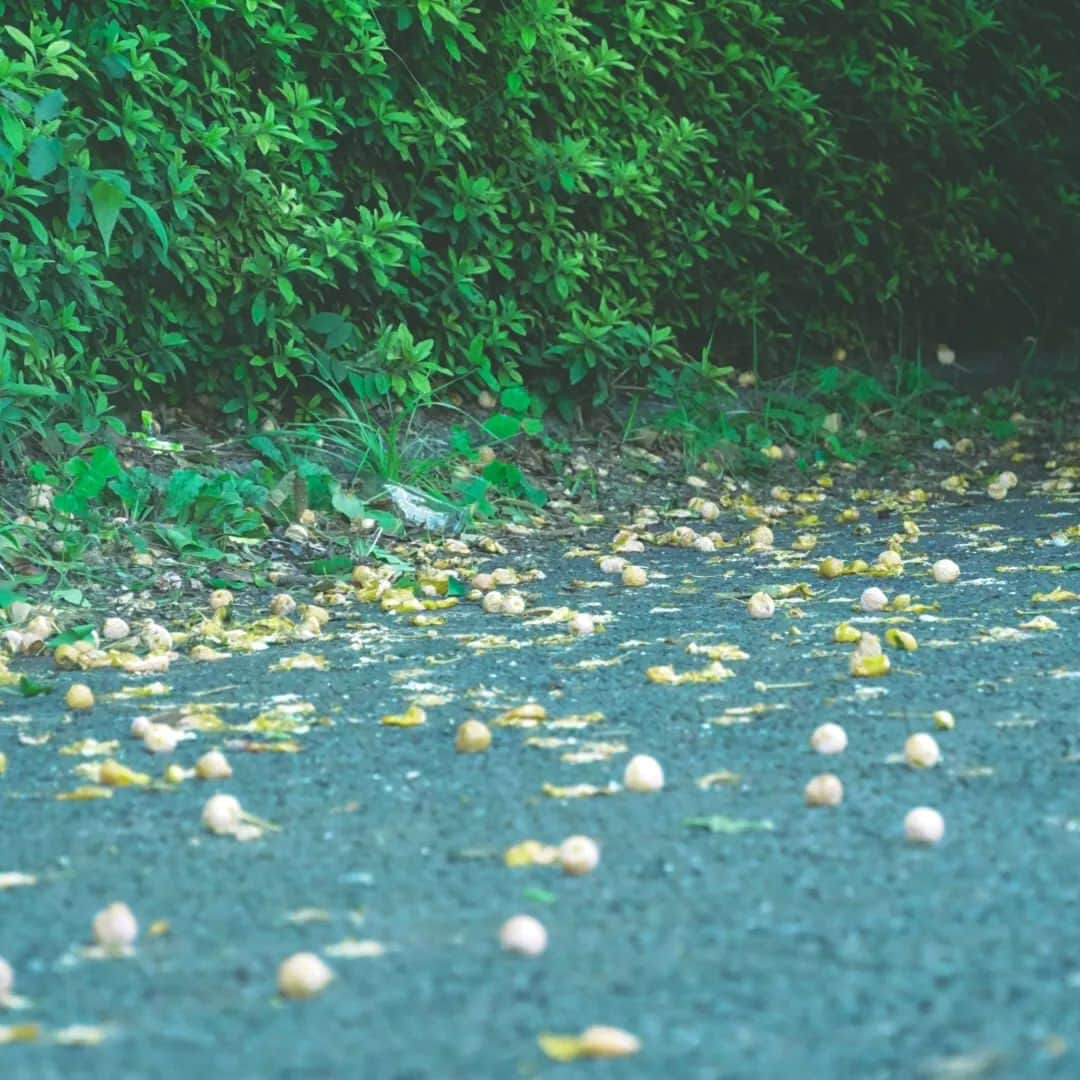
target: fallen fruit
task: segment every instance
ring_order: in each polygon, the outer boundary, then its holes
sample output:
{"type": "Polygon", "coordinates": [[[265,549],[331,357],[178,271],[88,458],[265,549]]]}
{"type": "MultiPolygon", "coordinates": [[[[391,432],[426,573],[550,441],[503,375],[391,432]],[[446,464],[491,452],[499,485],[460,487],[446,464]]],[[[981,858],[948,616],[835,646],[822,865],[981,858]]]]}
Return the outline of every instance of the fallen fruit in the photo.
{"type": "Polygon", "coordinates": [[[201,820],[204,827],[209,831],[219,835],[233,834],[243,819],[243,812],[239,800],[229,794],[216,794],[206,801],[202,813],[201,820]]]}
{"type": "Polygon", "coordinates": [[[92,923],[92,931],[95,942],[109,950],[123,950],[132,946],[138,935],[138,923],[130,908],[124,902],[114,902],[96,914],[92,923]]]}
{"type": "Polygon", "coordinates": [[[844,792],[842,783],[836,775],[829,773],[814,776],[807,784],[804,791],[804,797],[807,805],[813,807],[833,807],[838,805],[842,802],[844,792]]]}
{"type": "Polygon", "coordinates": [[[232,776],[233,771],[225,755],[219,750],[210,750],[199,757],[195,766],[195,773],[200,779],[209,780],[224,779],[232,776]]]}
{"type": "Polygon", "coordinates": [[[68,689],[65,696],[65,703],[71,710],[84,710],[92,708],[94,704],[94,696],[89,686],[81,683],[73,683],[68,689]]]}
{"type": "Polygon", "coordinates": [[[524,914],[511,917],[502,924],[499,931],[500,945],[504,950],[530,956],[540,955],[546,950],[548,941],[547,931],[541,922],[531,915],[524,914]]]}
{"type": "Polygon", "coordinates": [[[884,610],[888,604],[888,598],[884,591],[878,587],[873,586],[864,590],[860,598],[860,606],[864,612],[879,612],[884,610]]]}
{"type": "Polygon", "coordinates": [[[945,830],[944,821],[940,813],[929,807],[917,807],[908,812],[904,821],[905,836],[909,842],[924,844],[937,844],[942,838],[945,830]]]}
{"type": "Polygon", "coordinates": [[[625,586],[632,587],[637,587],[644,586],[647,582],[648,575],[644,567],[630,564],[625,566],[622,572],[622,581],[625,586]]]}
{"type": "Polygon", "coordinates": [[[624,786],[630,790],[638,792],[653,792],[660,791],[664,785],[664,774],[660,763],[653,757],[646,755],[635,755],[627,764],[624,774],[624,786]]]}
{"type": "Polygon", "coordinates": [[[584,1030],[581,1035],[581,1048],[584,1056],[600,1058],[627,1056],[637,1053],[641,1046],[640,1040],[632,1034],[620,1028],[604,1025],[594,1025],[584,1030]]]}
{"type": "Polygon", "coordinates": [[[941,730],[952,730],[955,726],[955,719],[952,713],[947,710],[937,710],[932,713],[932,718],[936,727],[941,730]]]}
{"type": "Polygon", "coordinates": [[[916,768],[930,768],[939,763],[941,755],[939,747],[934,737],[926,733],[914,733],[907,738],[904,748],[904,755],[908,764],[916,768]]]}
{"type": "Polygon", "coordinates": [[[775,611],[775,603],[772,597],[764,592],[757,592],[752,595],[747,603],[747,608],[751,617],[757,619],[765,619],[771,617],[775,611]]]}
{"type": "Polygon", "coordinates": [[[564,873],[570,875],[583,875],[591,872],[598,865],[600,854],[598,846],[590,837],[582,835],[574,835],[565,839],[559,847],[559,861],[564,873]]]}
{"type": "Polygon", "coordinates": [[[492,738],[491,732],[487,725],[480,721],[471,719],[463,722],[456,731],[455,748],[458,753],[479,753],[487,750],[491,744],[492,738]]]}
{"type": "Polygon", "coordinates": [[[820,754],[831,755],[843,752],[847,745],[847,736],[844,728],[835,723],[827,722],[815,729],[810,739],[810,744],[813,750],[820,754]]]}
{"type": "Polygon", "coordinates": [[[956,581],[960,575],[960,568],[952,559],[940,559],[935,562],[932,567],[932,576],[937,583],[946,584],[951,583],[956,581]]]}
{"type": "Polygon", "coordinates": [[[277,987],[282,996],[290,998],[307,998],[315,996],[322,992],[334,978],[334,973],[317,954],[306,952],[300,952],[289,957],[279,965],[277,976],[277,987]]]}

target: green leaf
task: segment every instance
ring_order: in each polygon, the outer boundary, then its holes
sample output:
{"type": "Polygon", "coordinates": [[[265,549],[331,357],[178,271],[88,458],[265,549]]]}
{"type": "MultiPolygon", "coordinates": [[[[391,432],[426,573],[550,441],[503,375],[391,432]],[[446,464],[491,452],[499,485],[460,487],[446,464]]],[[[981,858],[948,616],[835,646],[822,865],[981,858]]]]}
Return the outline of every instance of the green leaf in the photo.
{"type": "Polygon", "coordinates": [[[65,99],[63,91],[58,89],[46,94],[38,100],[33,109],[33,119],[39,123],[47,122],[53,120],[61,113],[65,99]]]}
{"type": "Polygon", "coordinates": [[[152,206],[143,199],[134,195],[130,195],[131,201],[143,214],[162,247],[163,256],[168,254],[168,236],[165,228],[159,216],[152,206]]]}
{"type": "Polygon", "coordinates": [[[110,180],[99,179],[90,190],[89,196],[94,217],[107,255],[109,253],[111,237],[127,197],[124,191],[110,180]]]}
{"type": "Polygon", "coordinates": [[[54,137],[40,137],[31,142],[28,153],[28,171],[32,180],[40,180],[51,174],[58,165],[61,154],[61,143],[59,139],[54,137]]]}
{"type": "Polygon", "coordinates": [[[484,430],[494,438],[498,440],[505,440],[517,435],[520,429],[520,419],[504,413],[495,413],[483,423],[484,430]]]}
{"type": "Polygon", "coordinates": [[[260,326],[265,320],[267,312],[267,300],[265,291],[261,290],[256,294],[251,307],[251,315],[252,321],[255,326],[260,326]]]}
{"type": "Polygon", "coordinates": [[[25,697],[31,697],[51,693],[54,688],[54,684],[35,681],[24,675],[20,677],[17,687],[18,693],[25,697]]]}

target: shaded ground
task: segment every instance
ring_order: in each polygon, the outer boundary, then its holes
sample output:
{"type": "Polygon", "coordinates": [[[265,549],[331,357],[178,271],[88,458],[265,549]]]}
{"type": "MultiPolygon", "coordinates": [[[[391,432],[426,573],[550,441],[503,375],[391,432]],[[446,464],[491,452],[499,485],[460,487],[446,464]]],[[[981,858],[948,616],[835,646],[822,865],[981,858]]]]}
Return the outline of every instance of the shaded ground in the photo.
{"type": "MultiPolygon", "coordinates": [[[[1080,511],[1066,460],[1031,471],[1006,499],[855,498],[808,485],[823,501],[757,502],[719,488],[722,516],[710,527],[691,514],[641,526],[649,585],[631,589],[596,564],[611,548],[615,523],[562,535],[506,534],[504,554],[437,552],[465,582],[475,570],[516,567],[528,606],[522,618],[487,614],[472,600],[427,615],[446,621],[425,627],[343,590],[320,637],[204,664],[180,657],[159,677],[108,670],[55,674],[46,659],[16,659],[11,670],[57,683],[51,695],[0,699],[2,841],[0,871],[37,875],[37,884],[0,890],[0,953],[12,963],[27,1008],[0,1013],[0,1024],[40,1024],[37,1041],[0,1046],[0,1074],[16,1078],[140,1076],[468,1078],[608,1075],[751,1078],[1077,1075],[1080,1034],[1080,700],[1079,599],[1031,599],[1080,586],[1080,511]],[[119,741],[105,753],[151,775],[222,746],[236,771],[231,780],[117,789],[110,799],[57,801],[87,780],[60,750],[86,738],[119,741]],[[321,998],[283,1003],[273,990],[277,963],[296,950],[322,951],[349,938],[382,943],[384,956],[328,959],[338,977],[321,998]],[[554,1064],[536,1046],[541,1031],[574,1032],[591,1023],[618,1024],[643,1040],[631,1061],[554,1064]],[[507,868],[502,853],[528,837],[552,844],[576,832],[594,836],[603,850],[596,872],[574,879],[551,867],[507,868]],[[889,676],[851,679],[848,646],[832,642],[841,620],[877,634],[898,626],[918,637],[917,652],[892,649],[889,676]],[[144,928],[134,958],[101,960],[83,957],[92,915],[112,899],[129,902],[144,928]],[[200,810],[213,791],[226,791],[281,829],[249,844],[201,831],[200,810]],[[560,799],[543,786],[618,782],[632,753],[656,755],[668,775],[664,792],[560,799]],[[824,555],[872,562],[908,518],[922,533],[903,542],[902,576],[819,578],[813,569],[824,555]],[[551,947],[535,960],[500,952],[499,923],[524,910],[546,923],[551,947]],[[192,734],[173,755],[152,756],[127,734],[134,716],[159,711],[192,734]],[[956,730],[936,732],[944,758],[934,770],[912,770],[900,757],[908,733],[932,730],[935,709],[954,712],[956,730]],[[671,686],[649,680],[651,665],[699,672],[720,643],[745,650],[719,681],[671,686]],[[921,803],[941,810],[948,832],[935,849],[905,844],[903,816],[921,803]],[[310,703],[311,713],[273,714],[260,731],[218,730],[181,706],[210,705],[226,725],[246,725],[278,701],[310,703]],[[805,807],[803,785],[826,770],[843,778],[846,799],[834,810],[805,807]],[[484,755],[456,755],[453,731],[468,716],[493,724],[494,744],[484,755]],[[711,554],[658,542],[680,522],[735,542],[711,554]],[[856,602],[872,583],[928,609],[863,616],[856,602]],[[806,740],[825,719],[844,725],[851,743],[841,757],[815,756],[806,740]],[[562,607],[597,615],[604,631],[575,639],[552,613],[562,607]],[[763,512],[773,517],[777,550],[752,553],[741,540],[763,512]],[[89,713],[66,713],[60,693],[76,679],[91,685],[99,702],[89,713]],[[56,1046],[55,1035],[71,1024],[105,1025],[100,1046],[56,1046]],[[508,708],[540,702],[548,717],[532,728],[497,723],[508,708]],[[763,588],[780,598],[772,620],[748,619],[745,598],[763,588]],[[418,702],[428,711],[425,725],[402,729],[379,721],[418,702]],[[929,562],[953,557],[963,572],[955,585],[934,584],[929,562]],[[301,651],[326,659],[328,670],[270,670],[301,651]],[[161,680],[170,692],[136,699],[114,694],[161,680]],[[800,533],[818,537],[810,554],[790,550],[800,533]],[[835,522],[845,507],[860,507],[859,522],[835,522]],[[1057,629],[1019,629],[1041,614],[1057,629]]],[[[679,502],[710,492],[678,485],[679,502]]]]}

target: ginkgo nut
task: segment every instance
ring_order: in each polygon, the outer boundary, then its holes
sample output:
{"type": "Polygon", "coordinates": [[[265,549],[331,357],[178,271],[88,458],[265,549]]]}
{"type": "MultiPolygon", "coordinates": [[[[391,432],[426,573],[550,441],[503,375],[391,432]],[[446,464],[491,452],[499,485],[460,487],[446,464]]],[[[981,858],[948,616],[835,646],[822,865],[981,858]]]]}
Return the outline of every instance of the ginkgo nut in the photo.
{"type": "Polygon", "coordinates": [[[71,710],[84,710],[92,708],[94,704],[94,695],[89,686],[81,683],[73,683],[68,689],[65,695],[65,703],[71,710]]]}
{"type": "Polygon", "coordinates": [[[107,949],[122,949],[130,947],[138,937],[138,923],[133,913],[126,903],[114,902],[96,914],[92,923],[92,931],[95,942],[107,949]]]}
{"type": "Polygon", "coordinates": [[[915,768],[933,768],[941,759],[940,749],[935,739],[929,734],[920,732],[910,735],[905,742],[904,755],[908,764],[915,768]]]}
{"type": "Polygon", "coordinates": [[[805,802],[809,807],[835,807],[842,802],[844,793],[842,783],[836,775],[830,773],[826,773],[813,777],[807,784],[804,791],[805,802]]]}
{"type": "Polygon", "coordinates": [[[905,836],[909,842],[924,844],[936,844],[942,839],[945,829],[943,817],[937,810],[929,807],[915,807],[905,816],[904,825],[905,836]]]}
{"type": "Polygon", "coordinates": [[[485,751],[490,747],[492,739],[491,732],[487,725],[478,720],[470,719],[463,722],[456,731],[455,748],[459,753],[479,753],[485,751]]]}
{"type": "Polygon", "coordinates": [[[937,583],[944,584],[955,582],[960,577],[960,569],[957,563],[950,559],[940,559],[935,562],[932,567],[932,576],[937,583]]]}
{"type": "Polygon", "coordinates": [[[828,722],[817,727],[811,735],[810,742],[812,749],[818,753],[826,755],[839,754],[845,750],[848,742],[846,733],[843,727],[836,723],[828,722]]]}
{"type": "Polygon", "coordinates": [[[664,775],[662,767],[656,759],[648,755],[634,755],[627,764],[624,773],[624,786],[630,790],[638,792],[654,792],[662,790],[664,786],[664,775]]]}
{"type": "Polygon", "coordinates": [[[545,927],[539,920],[529,914],[520,914],[507,919],[500,928],[499,933],[500,945],[504,950],[530,956],[540,955],[547,949],[548,935],[545,927]]]}
{"type": "Polygon", "coordinates": [[[310,952],[299,952],[289,957],[280,964],[277,974],[277,987],[282,996],[292,998],[307,998],[315,996],[325,990],[334,977],[334,973],[318,955],[310,952]]]}
{"type": "Polygon", "coordinates": [[[233,775],[232,768],[223,752],[215,749],[206,752],[197,759],[195,766],[195,773],[200,779],[209,780],[225,779],[233,775]]]}
{"type": "Polygon", "coordinates": [[[242,821],[243,813],[240,801],[233,796],[226,794],[217,794],[208,799],[204,806],[201,818],[204,828],[213,833],[220,835],[233,833],[242,821]]]}
{"type": "Polygon", "coordinates": [[[759,591],[753,594],[747,602],[747,609],[751,618],[760,619],[770,618],[775,613],[775,600],[767,593],[759,591]]]}
{"type": "Polygon", "coordinates": [[[599,862],[600,854],[598,846],[590,837],[583,835],[574,835],[565,839],[559,847],[559,862],[565,874],[572,875],[583,875],[593,871],[599,862]]]}

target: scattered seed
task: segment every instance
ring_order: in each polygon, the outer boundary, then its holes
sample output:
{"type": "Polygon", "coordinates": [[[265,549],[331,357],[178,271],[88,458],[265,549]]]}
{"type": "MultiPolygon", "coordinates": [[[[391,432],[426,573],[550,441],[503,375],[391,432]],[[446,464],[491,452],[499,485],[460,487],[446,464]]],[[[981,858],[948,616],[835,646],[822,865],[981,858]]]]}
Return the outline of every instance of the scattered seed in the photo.
{"type": "Polygon", "coordinates": [[[543,924],[533,916],[526,914],[520,914],[507,919],[499,929],[499,941],[504,950],[530,956],[538,956],[546,950],[548,942],[547,932],[543,924]]]}
{"type": "Polygon", "coordinates": [[[289,998],[309,998],[320,994],[334,978],[334,973],[317,954],[309,952],[299,952],[287,958],[279,967],[277,975],[277,987],[282,996],[289,998]]]}
{"type": "Polygon", "coordinates": [[[590,837],[582,835],[574,835],[565,839],[559,847],[559,862],[565,874],[572,875],[583,875],[591,872],[597,866],[600,856],[598,845],[590,837]]]}
{"type": "Polygon", "coordinates": [[[820,754],[829,755],[839,754],[845,750],[848,742],[846,732],[839,724],[828,722],[817,727],[811,736],[810,743],[813,750],[820,754]]]}
{"type": "Polygon", "coordinates": [[[485,751],[490,747],[492,739],[491,732],[487,725],[478,720],[472,719],[463,722],[456,731],[455,748],[458,753],[480,753],[485,751]]]}
{"type": "Polygon", "coordinates": [[[920,732],[910,735],[905,742],[904,755],[908,764],[915,768],[931,768],[938,764],[941,756],[939,747],[935,739],[929,734],[920,732]]]}
{"type": "Polygon", "coordinates": [[[635,755],[627,764],[624,774],[624,786],[630,790],[637,792],[654,792],[662,790],[664,786],[664,774],[660,763],[654,758],[648,755],[635,755]]]}
{"type": "Polygon", "coordinates": [[[92,708],[94,704],[94,696],[89,686],[81,683],[73,683],[68,689],[65,696],[65,703],[71,710],[86,710],[92,708]]]}
{"type": "Polygon", "coordinates": [[[909,842],[932,845],[937,843],[942,839],[945,829],[944,820],[939,812],[929,807],[917,807],[908,812],[904,821],[905,836],[909,842]]]}
{"type": "Polygon", "coordinates": [[[805,802],[810,807],[833,807],[838,805],[842,802],[844,792],[842,783],[836,775],[829,773],[814,776],[807,784],[804,791],[805,802]]]}

